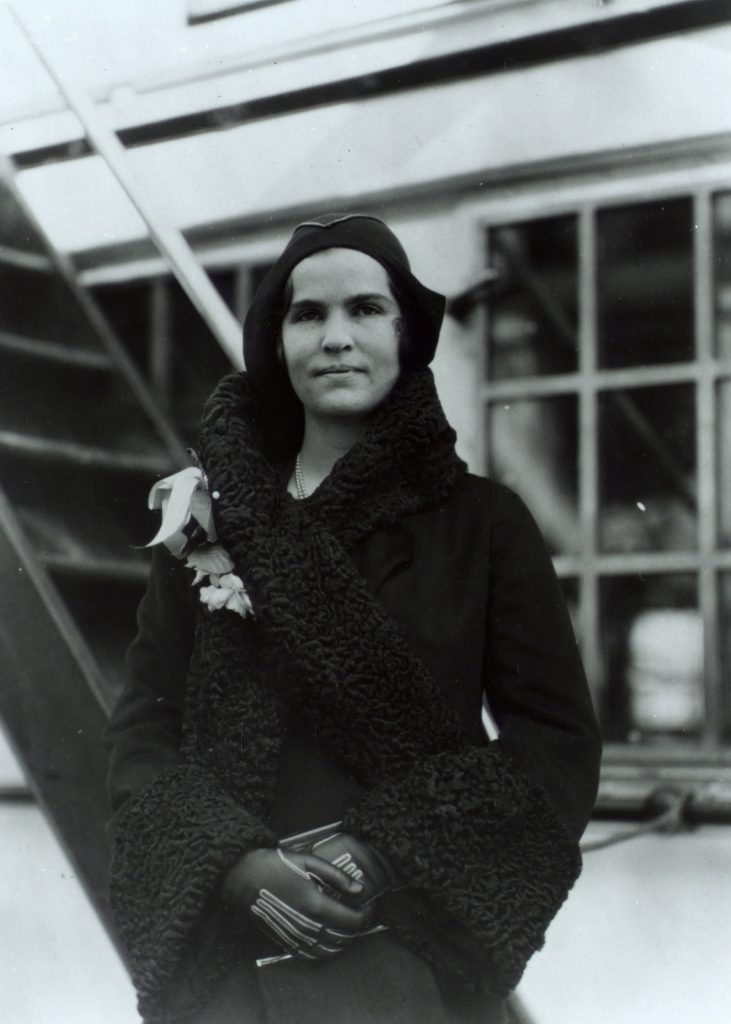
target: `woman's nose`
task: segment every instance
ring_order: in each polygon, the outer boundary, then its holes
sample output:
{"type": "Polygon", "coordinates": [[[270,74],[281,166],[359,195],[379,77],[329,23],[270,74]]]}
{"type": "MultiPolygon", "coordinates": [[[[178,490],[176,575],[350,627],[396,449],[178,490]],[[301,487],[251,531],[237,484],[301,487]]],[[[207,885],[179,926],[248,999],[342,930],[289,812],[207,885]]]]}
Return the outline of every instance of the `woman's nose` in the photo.
{"type": "Polygon", "coordinates": [[[325,320],[321,343],[323,348],[328,351],[340,351],[351,348],[353,343],[351,334],[348,323],[344,317],[336,316],[332,316],[325,320]]]}

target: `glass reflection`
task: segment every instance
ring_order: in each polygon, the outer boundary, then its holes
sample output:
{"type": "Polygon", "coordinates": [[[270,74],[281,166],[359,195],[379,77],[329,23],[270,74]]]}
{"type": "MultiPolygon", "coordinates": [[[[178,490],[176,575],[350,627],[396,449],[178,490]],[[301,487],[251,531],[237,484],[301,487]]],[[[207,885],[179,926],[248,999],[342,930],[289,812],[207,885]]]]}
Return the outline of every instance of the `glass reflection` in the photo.
{"type": "Polygon", "coordinates": [[[576,371],[578,362],[577,319],[577,262],[576,217],[569,216],[532,221],[492,230],[489,235],[489,262],[498,275],[489,308],[488,345],[488,376],[494,380],[576,371]]]}
{"type": "Polygon", "coordinates": [[[731,545],[731,380],[720,382],[718,390],[718,421],[717,426],[718,482],[719,544],[727,546],[731,545]]]}
{"type": "Polygon", "coordinates": [[[601,587],[601,628],[605,673],[601,714],[604,733],[607,739],[616,742],[652,743],[698,737],[702,729],[705,709],[703,679],[703,624],[698,605],[695,576],[678,574],[643,578],[639,575],[603,579],[601,587]]]}
{"type": "Polygon", "coordinates": [[[731,359],[731,194],[725,193],[716,196],[714,202],[714,247],[715,299],[716,353],[720,359],[731,359]]]}
{"type": "Polygon", "coordinates": [[[691,385],[676,385],[603,392],[599,401],[600,547],[607,552],[690,550],[696,546],[696,473],[695,394],[691,385]]]}
{"type": "Polygon", "coordinates": [[[569,553],[577,550],[579,535],[577,504],[578,476],[577,400],[574,395],[538,399],[528,399],[492,404],[489,410],[488,438],[490,455],[491,475],[520,493],[534,514],[553,553],[569,553]]]}
{"type": "Polygon", "coordinates": [[[693,242],[692,204],[689,198],[675,200],[604,210],[597,216],[599,323],[599,359],[601,368],[612,368],[660,364],[694,359],[693,242]]]}
{"type": "Polygon", "coordinates": [[[731,572],[721,573],[719,584],[720,616],[720,645],[723,687],[721,695],[721,704],[724,718],[723,737],[726,741],[731,740],[731,572]]]}

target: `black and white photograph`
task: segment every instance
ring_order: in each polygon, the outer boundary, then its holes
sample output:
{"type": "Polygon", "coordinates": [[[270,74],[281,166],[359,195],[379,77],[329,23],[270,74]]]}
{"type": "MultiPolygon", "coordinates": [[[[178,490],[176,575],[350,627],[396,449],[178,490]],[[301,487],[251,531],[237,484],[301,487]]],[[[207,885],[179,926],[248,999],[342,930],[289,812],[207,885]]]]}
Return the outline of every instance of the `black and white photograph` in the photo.
{"type": "Polygon", "coordinates": [[[727,1024],[731,1014],[731,254],[731,3],[716,0],[0,0],[0,1021],[32,1024],[727,1024]]]}

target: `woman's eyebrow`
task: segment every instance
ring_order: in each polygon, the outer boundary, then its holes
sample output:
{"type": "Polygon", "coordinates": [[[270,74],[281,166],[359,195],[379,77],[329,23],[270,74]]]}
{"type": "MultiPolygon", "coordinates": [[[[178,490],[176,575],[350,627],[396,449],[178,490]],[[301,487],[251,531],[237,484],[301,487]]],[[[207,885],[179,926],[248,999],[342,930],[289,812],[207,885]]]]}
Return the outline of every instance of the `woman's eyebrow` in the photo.
{"type": "Polygon", "coordinates": [[[290,305],[290,309],[304,307],[321,306],[325,304],[322,300],[312,299],[304,297],[292,301],[290,305]]]}
{"type": "MultiPolygon", "coordinates": [[[[358,292],[354,295],[347,295],[344,302],[395,302],[394,298],[384,292],[358,292]]],[[[327,299],[308,299],[305,295],[300,298],[293,299],[292,306],[325,306],[329,303],[327,299]]]]}
{"type": "MultiPolygon", "coordinates": [[[[347,297],[343,300],[345,304],[349,305],[370,302],[395,303],[396,300],[391,296],[384,293],[374,292],[358,293],[347,297]]],[[[327,301],[322,299],[311,299],[306,297],[302,297],[292,301],[288,310],[298,310],[306,308],[322,308],[328,305],[327,301]]]]}
{"type": "Polygon", "coordinates": [[[382,302],[394,302],[394,298],[384,293],[372,292],[370,293],[360,293],[353,296],[346,301],[353,303],[379,301],[382,302]]]}

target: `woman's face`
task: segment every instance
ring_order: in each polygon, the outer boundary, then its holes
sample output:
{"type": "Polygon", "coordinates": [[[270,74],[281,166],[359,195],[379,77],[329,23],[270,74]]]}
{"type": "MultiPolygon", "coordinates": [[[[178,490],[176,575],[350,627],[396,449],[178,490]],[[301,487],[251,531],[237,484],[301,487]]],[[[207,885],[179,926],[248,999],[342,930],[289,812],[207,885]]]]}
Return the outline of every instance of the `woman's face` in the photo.
{"type": "Polygon", "coordinates": [[[293,270],[290,279],[292,298],[282,323],[282,339],[284,358],[291,383],[308,416],[334,420],[367,418],[388,395],[400,374],[399,351],[399,333],[401,326],[401,310],[393,295],[386,270],[379,262],[357,250],[334,248],[316,253],[301,261],[293,270]]]}

